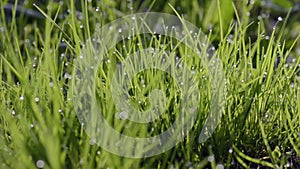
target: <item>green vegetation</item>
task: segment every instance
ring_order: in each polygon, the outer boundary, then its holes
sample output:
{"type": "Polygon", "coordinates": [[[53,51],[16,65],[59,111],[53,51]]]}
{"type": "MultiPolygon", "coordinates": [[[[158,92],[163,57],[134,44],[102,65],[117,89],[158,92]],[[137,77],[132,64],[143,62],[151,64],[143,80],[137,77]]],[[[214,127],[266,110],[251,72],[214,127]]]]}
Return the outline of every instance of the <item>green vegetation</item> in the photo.
{"type": "Polygon", "coordinates": [[[197,1],[189,1],[171,0],[169,4],[163,1],[112,1],[108,0],[96,1],[52,1],[33,5],[33,1],[29,0],[20,5],[17,0],[9,10],[6,1],[0,1],[0,101],[0,168],[88,168],[223,168],[256,168],[260,167],[283,168],[300,168],[300,86],[299,27],[300,23],[299,15],[294,11],[298,5],[286,0],[240,2],[233,3],[229,0],[197,1]],[[143,48],[167,49],[185,62],[199,80],[198,87],[200,91],[199,114],[197,121],[185,139],[173,148],[163,154],[146,158],[136,159],[117,156],[102,149],[84,132],[83,125],[79,121],[73,104],[72,83],[75,77],[74,64],[81,57],[83,46],[87,39],[91,38],[96,29],[126,14],[146,11],[164,12],[179,15],[200,28],[215,46],[217,55],[222,62],[226,77],[227,93],[224,114],[215,132],[205,143],[198,144],[199,135],[210,107],[210,86],[207,72],[199,59],[185,46],[177,40],[168,37],[152,34],[140,35],[122,41],[112,50],[107,53],[106,60],[98,69],[96,80],[98,104],[109,123],[117,130],[129,135],[142,137],[156,135],[170,127],[178,113],[178,84],[164,72],[153,70],[147,70],[140,73],[131,81],[132,88],[128,89],[132,105],[141,110],[147,109],[151,90],[159,88],[166,92],[168,107],[161,119],[146,125],[138,125],[121,118],[115,118],[116,108],[112,101],[110,78],[119,63],[129,55],[133,54],[135,50],[143,48]],[[139,82],[144,77],[144,83],[139,82]],[[257,15],[258,10],[263,13],[257,15]],[[22,9],[16,7],[22,5],[22,9]]]}

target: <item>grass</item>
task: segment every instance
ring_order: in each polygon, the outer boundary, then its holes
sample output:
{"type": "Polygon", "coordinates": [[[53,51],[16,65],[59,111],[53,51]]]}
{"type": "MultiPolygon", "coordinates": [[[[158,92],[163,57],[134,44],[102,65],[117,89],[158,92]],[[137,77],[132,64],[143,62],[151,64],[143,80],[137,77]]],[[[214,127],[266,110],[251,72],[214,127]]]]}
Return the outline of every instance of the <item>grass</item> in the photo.
{"type": "MultiPolygon", "coordinates": [[[[169,128],[178,116],[181,95],[178,92],[179,84],[164,72],[152,69],[139,72],[131,81],[128,90],[130,101],[136,109],[147,110],[151,101],[149,97],[151,91],[158,88],[165,92],[168,108],[160,119],[148,124],[138,124],[116,116],[118,112],[117,107],[113,102],[111,87],[111,78],[118,65],[136,51],[145,48],[168,49],[173,57],[177,56],[195,73],[200,93],[199,112],[196,122],[184,140],[171,149],[162,154],[145,158],[130,158],[118,156],[106,151],[95,144],[95,140],[87,135],[84,130],[85,124],[78,120],[72,88],[74,82],[76,63],[82,55],[83,46],[87,39],[91,38],[97,27],[106,24],[127,12],[134,12],[126,7],[127,3],[106,2],[106,5],[99,5],[98,13],[87,0],[80,3],[81,16],[75,15],[78,8],[73,1],[60,6],[53,2],[48,3],[52,9],[43,9],[37,5],[36,7],[46,18],[28,22],[24,16],[17,17],[13,14],[11,20],[7,21],[5,13],[1,11],[0,28],[0,77],[1,81],[0,106],[0,168],[34,168],[38,167],[49,168],[138,168],[256,168],[260,167],[283,168],[300,168],[300,98],[299,72],[300,56],[296,57],[291,64],[287,62],[289,55],[295,52],[294,47],[299,40],[299,36],[287,46],[284,38],[287,19],[278,23],[269,35],[264,26],[264,20],[245,24],[241,19],[240,12],[233,7],[237,20],[227,26],[222,19],[222,11],[219,7],[219,29],[207,33],[211,41],[218,40],[216,53],[222,63],[226,78],[226,95],[224,112],[218,127],[206,142],[199,144],[198,139],[207,114],[210,109],[211,93],[210,80],[205,65],[189,48],[173,38],[152,34],[140,35],[122,41],[106,54],[106,60],[97,68],[95,91],[100,108],[107,121],[117,130],[131,136],[147,137],[159,134],[169,128]],[[251,40],[246,32],[250,28],[255,27],[258,35],[255,41],[251,40]],[[59,17],[66,7],[71,10],[63,18],[59,17]],[[278,65],[273,64],[280,59],[278,65]],[[118,11],[118,4],[122,10],[118,11]]],[[[165,6],[169,11],[174,12],[170,6],[165,6]]],[[[196,23],[193,16],[191,22],[196,23]]],[[[173,62],[177,66],[181,62],[173,62]]]]}

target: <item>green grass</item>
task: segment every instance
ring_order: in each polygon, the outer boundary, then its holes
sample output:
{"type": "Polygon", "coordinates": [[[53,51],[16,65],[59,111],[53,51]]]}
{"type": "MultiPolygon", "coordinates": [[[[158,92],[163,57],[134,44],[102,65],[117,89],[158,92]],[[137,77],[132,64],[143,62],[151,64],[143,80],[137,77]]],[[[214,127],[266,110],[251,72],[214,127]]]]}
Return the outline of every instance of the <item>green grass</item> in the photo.
{"type": "MultiPolygon", "coordinates": [[[[198,138],[210,107],[211,92],[207,70],[199,58],[186,46],[172,38],[150,34],[137,36],[121,42],[112,50],[108,51],[106,60],[97,68],[96,89],[98,104],[107,120],[115,129],[131,136],[147,137],[159,134],[169,128],[178,115],[180,100],[179,85],[172,78],[162,71],[148,70],[141,72],[131,80],[129,91],[130,101],[135,108],[142,110],[148,109],[150,100],[148,96],[151,91],[158,88],[165,92],[167,97],[167,109],[162,118],[152,123],[143,125],[121,119],[115,118],[116,108],[112,101],[111,78],[119,63],[138,50],[144,48],[166,49],[184,61],[189,68],[194,69],[200,92],[199,114],[195,124],[183,141],[165,153],[153,157],[143,158],[128,158],[115,155],[94,144],[93,138],[88,137],[83,128],[85,124],[79,122],[73,100],[72,87],[75,76],[74,67],[82,54],[83,44],[91,37],[97,26],[101,26],[119,17],[133,12],[125,2],[102,2],[107,5],[98,4],[100,13],[96,11],[88,1],[82,1],[80,5],[76,5],[71,1],[61,6],[50,1],[51,11],[36,6],[40,12],[45,11],[46,19],[26,20],[26,17],[13,15],[11,20],[7,21],[5,13],[1,11],[0,28],[0,70],[1,87],[0,100],[0,168],[36,168],[38,163],[44,162],[44,168],[184,168],[217,168],[221,166],[228,168],[287,167],[300,168],[300,97],[299,70],[300,59],[299,54],[292,63],[287,63],[288,56],[296,53],[294,47],[299,40],[299,36],[292,41],[285,41],[286,23],[278,22],[277,26],[269,34],[264,26],[264,19],[250,23],[241,19],[250,7],[246,5],[244,11],[238,11],[233,7],[237,20],[228,25],[222,18],[222,9],[218,8],[217,28],[207,34],[211,41],[218,41],[216,53],[222,62],[226,77],[226,88],[227,92],[224,111],[221,121],[212,136],[204,143],[198,143],[198,138]],[[246,32],[254,27],[258,36],[254,41],[246,32]],[[68,8],[71,11],[62,18],[58,17],[68,8]],[[75,9],[82,11],[82,18],[77,18],[75,9]],[[273,64],[279,57],[280,62],[276,68],[273,64]],[[139,81],[144,78],[145,87],[139,81]]],[[[163,10],[175,13],[169,5],[165,5],[163,10]]],[[[190,22],[197,24],[197,19],[190,14],[191,18],[190,22]]],[[[206,22],[202,24],[207,26],[210,18],[206,18],[206,22]]],[[[183,10],[187,10],[189,6],[183,6],[183,10]]],[[[201,10],[195,7],[191,11],[201,10]]],[[[0,9],[4,5],[0,1],[0,9]]]]}

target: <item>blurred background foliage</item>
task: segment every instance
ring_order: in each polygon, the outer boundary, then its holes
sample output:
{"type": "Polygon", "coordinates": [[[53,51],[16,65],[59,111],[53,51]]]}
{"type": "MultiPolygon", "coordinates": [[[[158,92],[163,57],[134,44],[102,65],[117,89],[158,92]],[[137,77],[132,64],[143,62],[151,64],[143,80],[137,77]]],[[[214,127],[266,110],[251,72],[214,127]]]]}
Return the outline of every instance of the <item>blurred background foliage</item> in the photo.
{"type": "MultiPolygon", "coordinates": [[[[290,14],[284,34],[287,46],[288,47],[300,32],[300,4],[300,0],[220,0],[190,0],[186,1],[178,0],[167,0],[169,1],[158,0],[154,1],[150,0],[118,0],[114,1],[110,0],[87,0],[89,13],[89,18],[90,28],[92,32],[97,23],[104,24],[124,15],[139,12],[151,11],[175,14],[169,5],[171,5],[190,22],[201,28],[204,33],[213,32],[213,40],[216,47],[220,39],[220,20],[222,24],[222,30],[225,34],[231,23],[237,22],[238,17],[245,27],[249,26],[247,33],[251,39],[251,41],[255,41],[257,34],[257,27],[256,25],[258,20],[263,20],[264,25],[262,27],[267,41],[271,33],[274,26],[281,26],[286,17],[290,11],[290,14]],[[221,14],[218,14],[218,8],[221,8],[221,14]],[[236,15],[233,5],[235,5],[237,11],[236,15]]],[[[24,28],[32,29],[32,22],[38,22],[38,26],[43,26],[43,15],[37,11],[33,4],[37,5],[42,9],[48,12],[53,18],[59,7],[60,9],[57,21],[58,25],[68,24],[63,22],[70,12],[71,5],[71,1],[62,1],[54,0],[50,1],[42,0],[38,1],[34,0],[21,0],[17,1],[9,0],[3,0],[0,5],[6,12],[5,20],[9,20],[14,13],[12,12],[15,6],[17,10],[16,14],[21,22],[17,22],[19,26],[20,33],[22,33],[24,28]]],[[[78,22],[84,23],[82,9],[85,1],[75,0],[78,22]]],[[[300,43],[298,42],[292,54],[296,56],[300,54],[300,43]]],[[[87,39],[84,34],[82,38],[87,39]]]]}

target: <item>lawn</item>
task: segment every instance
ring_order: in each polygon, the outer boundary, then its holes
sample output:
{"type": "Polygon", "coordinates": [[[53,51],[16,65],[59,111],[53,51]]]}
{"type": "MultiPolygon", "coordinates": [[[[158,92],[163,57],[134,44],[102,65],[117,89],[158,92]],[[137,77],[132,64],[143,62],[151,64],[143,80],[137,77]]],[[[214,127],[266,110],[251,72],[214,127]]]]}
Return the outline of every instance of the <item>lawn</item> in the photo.
{"type": "Polygon", "coordinates": [[[173,168],[300,168],[300,27],[299,2],[286,0],[246,1],[219,0],[163,1],[138,0],[134,1],[86,0],[56,1],[6,1],[0,1],[0,91],[0,168],[46,168],[77,168],[87,169],[96,168],[173,168]]]}

